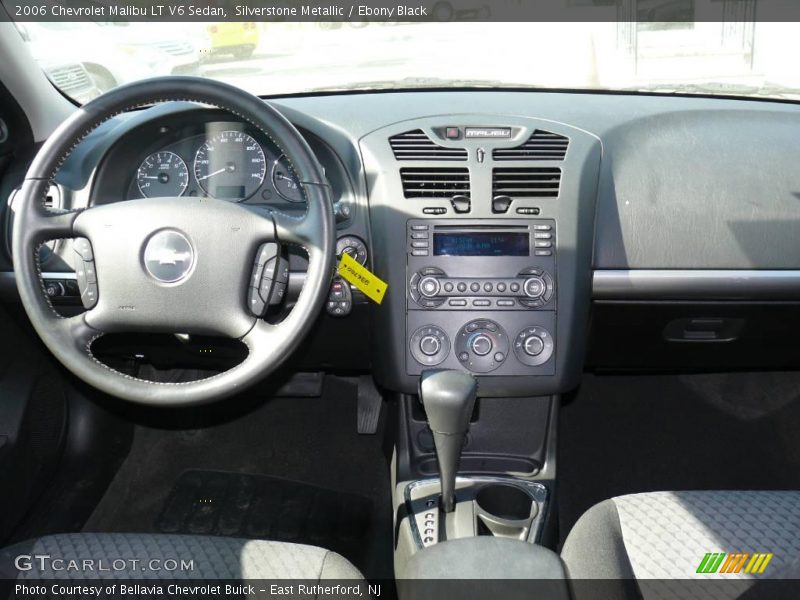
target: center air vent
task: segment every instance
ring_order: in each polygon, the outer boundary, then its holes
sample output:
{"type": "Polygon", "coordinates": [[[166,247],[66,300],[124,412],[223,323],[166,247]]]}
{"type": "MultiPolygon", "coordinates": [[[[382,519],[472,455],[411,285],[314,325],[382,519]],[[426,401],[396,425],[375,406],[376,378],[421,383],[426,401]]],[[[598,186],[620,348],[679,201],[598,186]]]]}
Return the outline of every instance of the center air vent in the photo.
{"type": "Polygon", "coordinates": [[[561,175],[561,168],[544,168],[532,167],[530,168],[499,168],[493,169],[492,184],[492,197],[502,195],[514,198],[541,198],[558,197],[561,175]]]}
{"type": "Polygon", "coordinates": [[[399,160],[462,161],[467,160],[467,150],[459,148],[450,148],[439,145],[432,141],[423,131],[418,129],[393,136],[389,139],[395,158],[399,160]]]}
{"type": "Polygon", "coordinates": [[[451,198],[455,195],[461,195],[470,196],[470,182],[468,168],[421,168],[404,168],[400,170],[404,194],[405,198],[451,198]]]}
{"type": "Polygon", "coordinates": [[[534,160],[564,160],[569,142],[567,137],[541,130],[535,130],[525,143],[513,148],[497,148],[493,150],[493,160],[498,161],[508,161],[517,160],[521,161],[534,160]]]}

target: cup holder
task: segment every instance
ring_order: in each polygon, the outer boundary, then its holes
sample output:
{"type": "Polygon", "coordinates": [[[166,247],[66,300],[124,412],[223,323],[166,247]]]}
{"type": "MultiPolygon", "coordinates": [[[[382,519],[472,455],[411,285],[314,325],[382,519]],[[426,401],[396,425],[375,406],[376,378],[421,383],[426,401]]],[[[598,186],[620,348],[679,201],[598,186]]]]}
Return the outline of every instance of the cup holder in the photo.
{"type": "Polygon", "coordinates": [[[482,487],[476,495],[475,500],[481,510],[497,518],[516,521],[527,519],[531,517],[534,500],[527,492],[517,486],[500,483],[493,483],[482,487]]]}

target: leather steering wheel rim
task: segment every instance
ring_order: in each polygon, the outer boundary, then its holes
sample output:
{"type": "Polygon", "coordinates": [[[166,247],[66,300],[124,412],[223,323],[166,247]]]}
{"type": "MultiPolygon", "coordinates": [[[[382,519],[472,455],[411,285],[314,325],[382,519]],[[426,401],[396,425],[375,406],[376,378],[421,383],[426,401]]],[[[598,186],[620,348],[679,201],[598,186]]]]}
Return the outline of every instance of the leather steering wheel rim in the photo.
{"type": "Polygon", "coordinates": [[[311,327],[327,295],[335,257],[335,229],[330,190],[317,159],[297,129],[270,104],[236,87],[197,77],[164,77],[140,81],[112,90],[80,108],[49,137],[32,162],[16,200],[12,248],[15,275],[22,304],[40,338],[61,363],[79,378],[108,394],[137,403],[164,406],[182,406],[209,402],[235,394],[271,373],[296,349],[311,327]],[[130,110],[170,101],[187,101],[223,109],[264,133],[287,158],[307,199],[307,212],[300,218],[277,212],[257,213],[242,205],[212,198],[158,198],[115,202],[77,211],[52,211],[45,208],[45,198],[51,181],[74,148],[101,123],[130,110]],[[143,331],[218,334],[240,339],[249,348],[245,361],[220,374],[193,382],[169,383],[147,381],[121,373],[99,361],[91,352],[92,341],[103,335],[128,327],[143,331]],[[44,291],[38,256],[40,245],[53,238],[87,237],[94,247],[99,292],[97,306],[75,317],[62,317],[55,311],[44,291]],[[258,247],[269,242],[302,245],[309,257],[304,287],[289,314],[274,326],[248,312],[247,295],[258,247]],[[168,285],[147,276],[142,263],[145,243],[155,232],[173,229],[186,236],[196,248],[196,265],[184,282],[168,285]],[[205,284],[212,298],[205,303],[206,311],[185,302],[189,289],[205,284]],[[217,273],[224,285],[200,279],[210,273],[217,273]],[[143,302],[130,298],[132,289],[141,290],[143,302]],[[227,256],[215,256],[219,247],[227,256]],[[123,290],[115,293],[114,284],[123,290]]]}

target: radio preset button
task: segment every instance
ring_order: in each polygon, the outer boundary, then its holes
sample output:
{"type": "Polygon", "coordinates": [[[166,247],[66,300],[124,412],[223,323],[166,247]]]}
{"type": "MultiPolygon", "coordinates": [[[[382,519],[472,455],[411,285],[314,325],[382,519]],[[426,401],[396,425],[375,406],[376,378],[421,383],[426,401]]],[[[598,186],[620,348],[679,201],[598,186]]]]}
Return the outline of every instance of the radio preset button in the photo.
{"type": "Polygon", "coordinates": [[[467,286],[466,283],[462,282],[461,282],[457,284],[457,288],[459,292],[464,292],[467,290],[467,286]]]}
{"type": "Polygon", "coordinates": [[[502,282],[501,282],[497,284],[497,291],[502,293],[506,291],[506,284],[502,282]]]}
{"type": "Polygon", "coordinates": [[[511,290],[510,291],[515,293],[519,291],[520,290],[520,286],[518,283],[514,282],[515,283],[511,283],[509,289],[511,290]]]}
{"type": "Polygon", "coordinates": [[[453,283],[449,282],[446,282],[443,287],[446,293],[447,292],[451,292],[454,290],[454,286],[453,283]]]}
{"type": "Polygon", "coordinates": [[[494,288],[493,284],[490,282],[486,282],[483,287],[484,287],[484,291],[485,291],[488,293],[492,292],[494,288]]]}
{"type": "Polygon", "coordinates": [[[471,291],[476,293],[480,291],[480,284],[476,282],[474,282],[470,284],[470,289],[471,291]]]}

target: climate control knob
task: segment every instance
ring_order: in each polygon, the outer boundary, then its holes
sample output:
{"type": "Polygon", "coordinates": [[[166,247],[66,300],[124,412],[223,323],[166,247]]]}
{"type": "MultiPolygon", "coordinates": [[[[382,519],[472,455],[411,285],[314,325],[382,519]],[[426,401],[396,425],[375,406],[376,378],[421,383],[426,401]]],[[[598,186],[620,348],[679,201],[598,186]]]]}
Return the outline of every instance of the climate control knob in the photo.
{"type": "Polygon", "coordinates": [[[542,297],[547,290],[547,286],[543,278],[538,276],[532,276],[527,278],[523,288],[525,293],[528,297],[536,299],[542,297]]]}
{"type": "Polygon", "coordinates": [[[532,335],[526,338],[524,344],[523,348],[525,353],[530,356],[537,356],[542,353],[545,347],[544,341],[538,335],[532,335]]]}
{"type": "Polygon", "coordinates": [[[533,367],[543,365],[549,361],[553,355],[554,351],[554,341],[553,337],[548,330],[541,326],[537,325],[532,325],[520,331],[517,335],[514,341],[514,351],[518,360],[524,364],[533,367]]]}
{"type": "Polygon", "coordinates": [[[439,292],[440,288],[440,284],[437,278],[431,276],[423,277],[419,283],[419,289],[421,294],[426,297],[431,298],[436,296],[439,292]]]}
{"type": "Polygon", "coordinates": [[[450,351],[450,340],[446,333],[440,328],[434,325],[426,325],[417,329],[411,336],[409,342],[409,349],[414,359],[419,363],[426,366],[434,366],[444,361],[447,357],[450,351]]]}
{"type": "Polygon", "coordinates": [[[490,353],[493,347],[492,339],[482,333],[473,337],[470,344],[472,352],[479,356],[484,356],[490,353]]]}
{"type": "Polygon", "coordinates": [[[442,345],[438,338],[434,335],[426,335],[419,341],[419,348],[422,353],[429,357],[434,356],[438,353],[442,345]]]}

